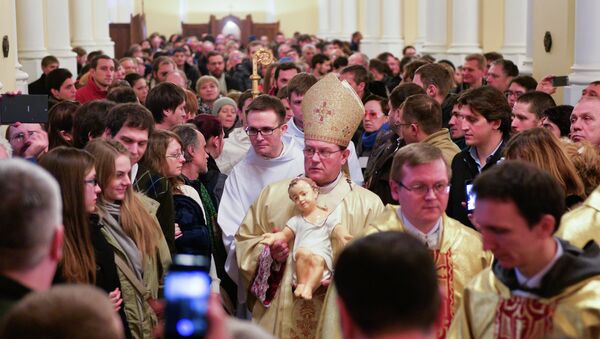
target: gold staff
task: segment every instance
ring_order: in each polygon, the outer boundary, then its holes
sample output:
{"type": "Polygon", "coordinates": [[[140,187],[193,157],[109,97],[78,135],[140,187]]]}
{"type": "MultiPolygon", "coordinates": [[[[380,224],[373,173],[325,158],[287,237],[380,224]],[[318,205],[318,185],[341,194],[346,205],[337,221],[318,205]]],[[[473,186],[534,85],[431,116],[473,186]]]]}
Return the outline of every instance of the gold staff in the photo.
{"type": "Polygon", "coordinates": [[[254,99],[261,93],[258,89],[258,84],[261,78],[258,74],[258,65],[259,63],[264,66],[266,66],[272,63],[274,59],[272,53],[269,49],[261,48],[252,56],[252,74],[250,78],[252,82],[252,95],[254,99]]]}

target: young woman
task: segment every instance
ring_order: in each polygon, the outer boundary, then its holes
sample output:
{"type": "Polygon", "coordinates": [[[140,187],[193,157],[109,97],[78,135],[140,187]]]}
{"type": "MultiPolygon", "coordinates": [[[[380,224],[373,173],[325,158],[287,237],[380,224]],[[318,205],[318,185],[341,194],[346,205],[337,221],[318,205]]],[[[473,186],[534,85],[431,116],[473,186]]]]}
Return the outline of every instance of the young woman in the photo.
{"type": "Polygon", "coordinates": [[[156,219],[151,213],[156,211],[157,206],[152,206],[150,201],[133,191],[129,175],[131,168],[128,152],[120,143],[112,140],[101,140],[97,139],[90,142],[85,148],[96,157],[97,180],[102,191],[97,206],[101,223],[105,225],[102,233],[115,252],[115,261],[119,274],[126,314],[133,338],[149,338],[157,322],[154,299],[158,297],[163,278],[170,261],[170,254],[163,235],[156,219]],[[144,199],[145,206],[140,199],[144,199]]]}
{"type": "Polygon", "coordinates": [[[229,134],[235,127],[238,119],[237,110],[237,103],[232,99],[228,97],[222,97],[215,101],[212,110],[212,114],[218,118],[223,128],[224,132],[224,137],[227,138],[229,134]]]}
{"type": "MultiPolygon", "coordinates": [[[[185,185],[184,180],[180,178],[185,159],[181,141],[178,135],[170,131],[164,130],[155,130],[150,137],[148,147],[145,154],[146,165],[153,170],[168,178],[175,203],[175,221],[181,231],[181,235],[176,237],[175,244],[178,253],[184,253],[211,256],[211,234],[206,222],[207,214],[198,192],[191,186],[185,185]]],[[[211,266],[211,276],[216,277],[214,262],[211,266]]]]}
{"type": "Polygon", "coordinates": [[[144,105],[147,96],[149,91],[149,88],[146,79],[142,76],[136,73],[130,73],[125,76],[125,81],[127,81],[133,89],[140,103],[140,104],[144,105]]]}
{"type": "Polygon", "coordinates": [[[48,123],[47,128],[49,145],[48,146],[49,150],[59,146],[72,146],[73,140],[73,136],[72,132],[73,126],[73,119],[76,111],[80,105],[79,103],[71,101],[63,101],[54,105],[48,112],[48,123]]]}
{"type": "Polygon", "coordinates": [[[364,131],[357,147],[357,153],[359,157],[369,157],[373,149],[376,145],[376,140],[380,133],[390,130],[390,127],[388,121],[388,116],[389,108],[387,99],[372,94],[371,96],[367,97],[365,103],[365,113],[363,119],[363,123],[364,131]]]}
{"type": "Polygon", "coordinates": [[[63,208],[63,220],[65,235],[62,261],[56,273],[55,282],[77,283],[94,285],[106,291],[121,316],[127,333],[129,329],[123,308],[119,280],[114,260],[114,252],[102,235],[102,226],[98,221],[97,215],[93,214],[96,210],[97,195],[101,192],[96,180],[96,173],[93,156],[86,151],[65,147],[58,147],[53,149],[41,158],[39,164],[55,177],[61,188],[63,208]]]}

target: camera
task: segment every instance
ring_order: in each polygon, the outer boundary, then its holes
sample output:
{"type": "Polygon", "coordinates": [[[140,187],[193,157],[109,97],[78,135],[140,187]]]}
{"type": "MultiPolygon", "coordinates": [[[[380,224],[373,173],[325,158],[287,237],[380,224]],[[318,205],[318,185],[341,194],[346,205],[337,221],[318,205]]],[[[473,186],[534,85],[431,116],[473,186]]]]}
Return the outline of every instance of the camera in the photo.
{"type": "Polygon", "coordinates": [[[472,191],[473,185],[472,181],[469,181],[465,183],[465,187],[467,200],[467,210],[470,214],[471,213],[473,212],[475,208],[476,194],[472,191]]]}

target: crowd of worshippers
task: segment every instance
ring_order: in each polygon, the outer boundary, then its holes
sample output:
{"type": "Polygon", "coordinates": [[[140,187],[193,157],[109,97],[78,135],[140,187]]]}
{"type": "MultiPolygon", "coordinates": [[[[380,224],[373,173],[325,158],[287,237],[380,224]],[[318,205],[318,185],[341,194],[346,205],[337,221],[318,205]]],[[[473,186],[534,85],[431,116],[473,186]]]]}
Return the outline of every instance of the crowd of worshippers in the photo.
{"type": "Polygon", "coordinates": [[[0,328],[2,338],[78,338],[160,338],[164,319],[163,283],[174,254],[192,254],[210,257],[211,292],[208,338],[360,338],[403,334],[421,338],[600,338],[600,204],[600,80],[588,84],[575,106],[555,105],[552,74],[538,80],[520,73],[517,66],[496,52],[466,56],[462,65],[420,54],[410,45],[398,56],[385,52],[372,59],[361,53],[359,32],[349,42],[323,40],[307,35],[264,37],[243,44],[231,36],[163,37],[157,34],[130,48],[121,60],[77,47],[78,75],[72,74],[52,55],[42,59],[43,76],[29,85],[29,94],[47,94],[49,110],[47,124],[19,123],[10,124],[0,144],[0,328]],[[263,78],[258,97],[251,95],[252,55],[261,48],[272,49],[276,62],[258,68],[263,78]]]}

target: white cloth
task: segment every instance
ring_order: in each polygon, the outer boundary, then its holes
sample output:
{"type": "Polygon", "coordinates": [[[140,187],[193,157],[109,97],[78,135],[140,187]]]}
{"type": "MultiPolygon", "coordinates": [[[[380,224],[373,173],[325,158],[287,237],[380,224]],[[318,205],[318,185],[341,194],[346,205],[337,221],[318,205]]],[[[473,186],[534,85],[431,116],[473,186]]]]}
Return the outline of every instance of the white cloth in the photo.
{"type": "MultiPolygon", "coordinates": [[[[347,163],[348,165],[350,177],[355,184],[362,186],[364,179],[362,172],[361,166],[355,149],[354,142],[349,142],[348,149],[350,152],[347,163]]],[[[284,136],[284,140],[289,139],[296,139],[296,146],[300,148],[300,150],[304,150],[304,133],[294,122],[292,117],[287,123],[288,127],[284,136]]]]}
{"type": "Polygon", "coordinates": [[[258,155],[251,147],[244,159],[235,166],[226,180],[223,195],[220,202],[217,219],[223,233],[223,241],[228,254],[225,266],[225,270],[235,282],[239,283],[238,268],[235,252],[235,241],[234,237],[249,208],[259,195],[263,188],[272,183],[288,178],[294,177],[304,173],[304,158],[301,149],[297,147],[293,139],[283,141],[284,147],[281,155],[277,158],[267,159],[258,155]]]}
{"type": "Polygon", "coordinates": [[[222,152],[215,161],[221,173],[228,175],[230,174],[234,166],[242,160],[252,146],[248,136],[242,127],[235,128],[230,134],[228,138],[224,139],[224,144],[222,152]]]}
{"type": "Polygon", "coordinates": [[[321,256],[324,260],[326,264],[326,268],[322,279],[328,279],[333,269],[333,252],[331,242],[331,234],[336,225],[340,224],[341,218],[340,208],[336,208],[320,225],[316,225],[308,221],[300,215],[294,216],[288,220],[287,225],[295,234],[293,254],[294,261],[298,249],[303,248],[310,250],[313,254],[321,256]]]}
{"type": "Polygon", "coordinates": [[[441,242],[441,236],[443,229],[442,220],[441,216],[432,229],[428,233],[424,233],[416,227],[405,217],[400,208],[397,208],[397,215],[402,219],[404,227],[406,232],[419,240],[424,244],[431,250],[436,250],[440,248],[441,242]]]}

